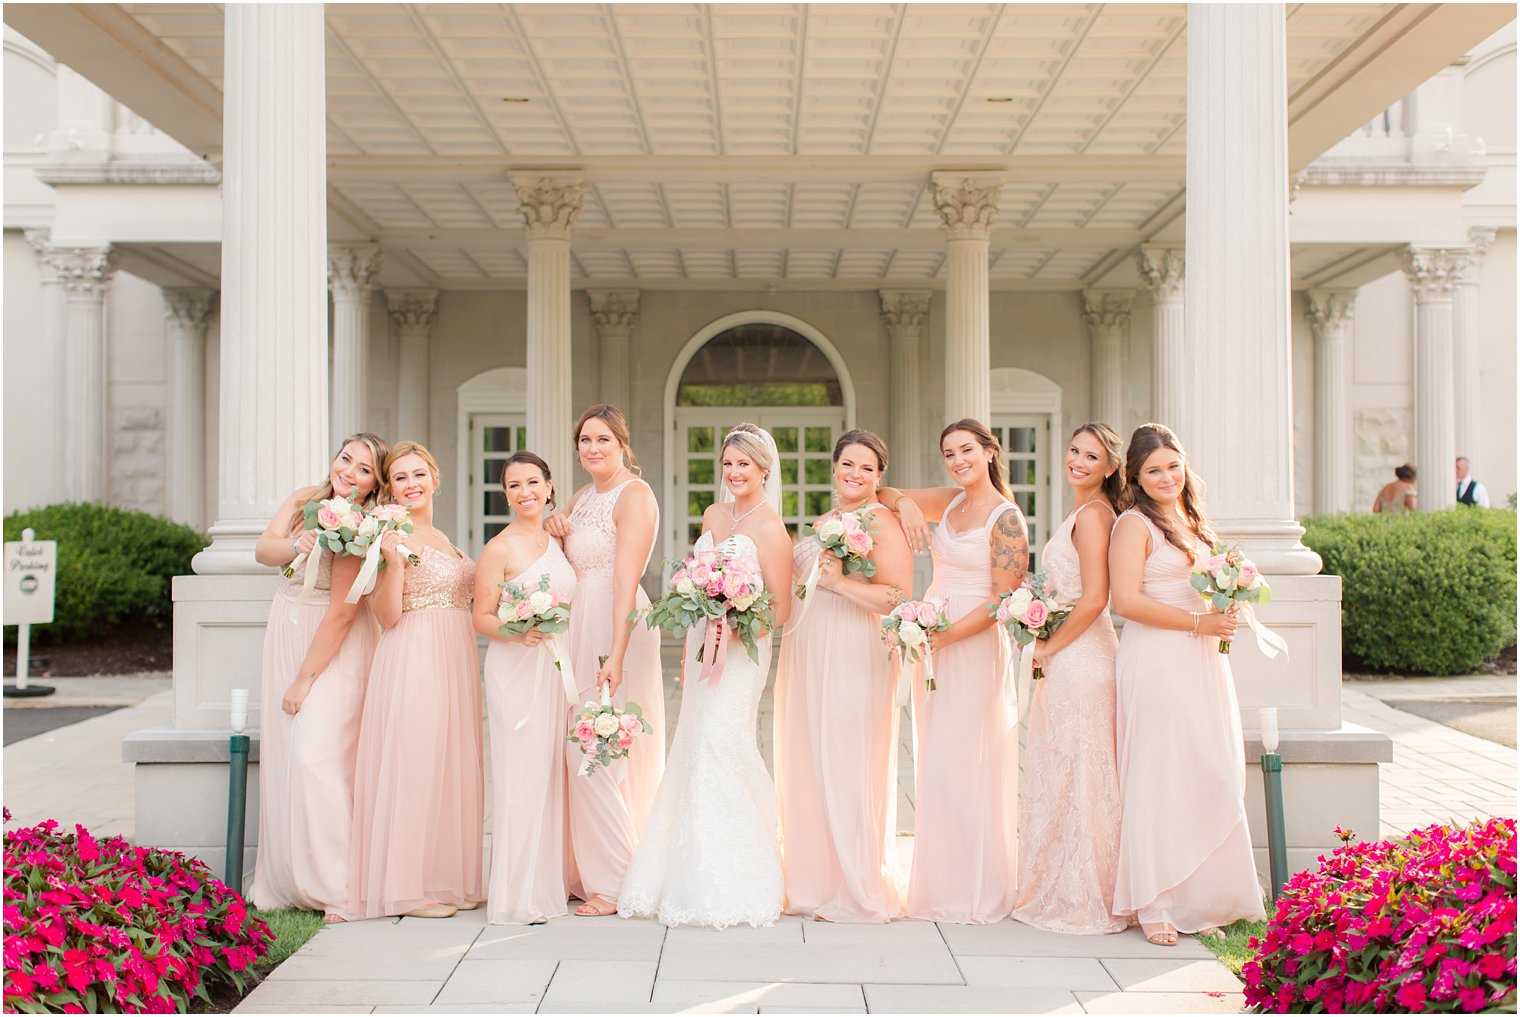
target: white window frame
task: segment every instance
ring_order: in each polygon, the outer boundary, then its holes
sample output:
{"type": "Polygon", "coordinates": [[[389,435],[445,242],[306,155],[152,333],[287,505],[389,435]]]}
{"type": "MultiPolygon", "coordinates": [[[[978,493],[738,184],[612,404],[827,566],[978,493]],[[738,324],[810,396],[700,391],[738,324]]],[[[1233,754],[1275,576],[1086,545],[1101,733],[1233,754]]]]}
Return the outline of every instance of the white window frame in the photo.
{"type": "Polygon", "coordinates": [[[468,553],[477,559],[485,543],[475,532],[477,518],[482,514],[480,507],[485,485],[495,482],[490,479],[476,476],[475,450],[471,432],[472,418],[489,415],[513,417],[513,426],[526,426],[526,369],[519,367],[503,367],[484,371],[467,380],[456,389],[457,403],[456,434],[457,476],[462,478],[463,497],[459,500],[455,532],[464,536],[468,553]]]}
{"type": "Polygon", "coordinates": [[[1046,509],[1041,513],[1045,532],[1038,536],[1042,545],[1065,518],[1066,511],[1065,486],[1060,465],[1064,462],[1065,434],[1062,412],[1062,388],[1044,375],[1021,368],[997,368],[990,371],[991,407],[991,424],[1000,427],[1008,426],[1007,417],[1030,415],[1044,416],[1048,421],[1047,455],[1048,459],[1044,489],[1038,492],[1046,509]]]}

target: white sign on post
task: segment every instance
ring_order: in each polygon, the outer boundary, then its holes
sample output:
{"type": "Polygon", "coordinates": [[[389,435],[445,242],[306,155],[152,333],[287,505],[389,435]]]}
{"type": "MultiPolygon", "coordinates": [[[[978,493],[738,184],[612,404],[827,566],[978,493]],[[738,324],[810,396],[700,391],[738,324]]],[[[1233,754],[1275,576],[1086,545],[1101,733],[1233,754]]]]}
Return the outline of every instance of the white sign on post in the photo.
{"type": "Polygon", "coordinates": [[[4,590],[3,625],[50,624],[54,619],[54,611],[57,546],[55,541],[24,541],[4,543],[4,590]]]}

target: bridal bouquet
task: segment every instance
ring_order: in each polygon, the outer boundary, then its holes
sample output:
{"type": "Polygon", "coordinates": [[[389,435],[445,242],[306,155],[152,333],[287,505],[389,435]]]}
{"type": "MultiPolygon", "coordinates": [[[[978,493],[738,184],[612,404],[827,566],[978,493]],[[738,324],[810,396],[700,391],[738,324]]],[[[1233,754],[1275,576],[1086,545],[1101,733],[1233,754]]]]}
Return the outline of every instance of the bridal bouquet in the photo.
{"type": "Polygon", "coordinates": [[[577,744],[584,756],[577,774],[588,777],[599,767],[610,767],[614,762],[628,757],[635,735],[652,732],[652,727],[643,717],[641,709],[636,703],[628,702],[621,711],[612,704],[608,688],[604,685],[600,702],[588,701],[574,720],[566,740],[577,744]]]}
{"type": "Polygon", "coordinates": [[[926,676],[925,685],[926,691],[934,691],[936,687],[931,650],[928,637],[930,633],[948,629],[951,623],[945,612],[945,605],[934,598],[921,601],[906,601],[900,604],[881,620],[882,637],[890,653],[897,654],[900,663],[924,662],[926,676]]]}
{"type": "Polygon", "coordinates": [[[727,628],[732,627],[753,662],[759,663],[758,638],[773,626],[772,594],[766,589],[758,560],[709,550],[687,556],[672,575],[668,592],[648,607],[646,625],[663,628],[676,635],[705,622],[708,629],[697,658],[703,665],[698,679],[718,684],[728,643],[727,628]]]}
{"type": "MultiPolygon", "coordinates": [[[[394,530],[404,534],[411,534],[413,529],[408,510],[400,504],[384,504],[375,507],[365,516],[354,534],[345,544],[343,553],[363,558],[364,562],[359,574],[345,599],[348,604],[357,603],[360,597],[373,591],[378,570],[385,563],[381,553],[381,538],[386,532],[394,530]]],[[[400,550],[410,565],[420,564],[420,557],[402,544],[400,550]]]]}
{"type": "MultiPolygon", "coordinates": [[[[1020,647],[1030,646],[1036,639],[1048,639],[1072,612],[1074,605],[1060,605],[1049,592],[1046,569],[1040,568],[1017,589],[1003,594],[991,612],[998,622],[1006,627],[1009,634],[1020,647]]],[[[1033,667],[1032,678],[1038,680],[1044,677],[1044,669],[1037,664],[1033,667]]]]}
{"type": "MultiPolygon", "coordinates": [[[[313,551],[319,556],[322,549],[337,555],[344,555],[347,544],[354,539],[365,517],[361,509],[348,498],[335,496],[324,500],[307,502],[303,507],[303,531],[317,531],[317,541],[313,551]]],[[[306,553],[300,553],[283,570],[284,578],[292,578],[311,556],[306,553]]],[[[315,561],[305,572],[305,584],[308,590],[315,582],[316,576],[315,561]]]]}
{"type": "MultiPolygon", "coordinates": [[[[824,553],[830,553],[841,560],[843,575],[859,572],[868,578],[875,575],[876,565],[869,556],[874,547],[874,538],[877,528],[867,520],[864,510],[836,514],[817,527],[814,532],[824,553]]],[[[820,574],[819,559],[815,558],[804,583],[798,588],[797,597],[803,601],[814,593],[820,574]]]]}
{"type": "MultiPolygon", "coordinates": [[[[1256,634],[1267,657],[1275,657],[1277,649],[1286,649],[1285,643],[1268,651],[1268,644],[1282,644],[1280,638],[1270,633],[1271,639],[1266,639],[1248,605],[1269,603],[1272,593],[1254,563],[1244,557],[1238,545],[1227,545],[1221,542],[1214,544],[1211,557],[1192,573],[1190,580],[1192,587],[1219,612],[1224,613],[1234,605],[1242,607],[1241,615],[1256,634]]],[[[1231,642],[1221,639],[1218,652],[1224,654],[1231,653],[1231,642]]]]}

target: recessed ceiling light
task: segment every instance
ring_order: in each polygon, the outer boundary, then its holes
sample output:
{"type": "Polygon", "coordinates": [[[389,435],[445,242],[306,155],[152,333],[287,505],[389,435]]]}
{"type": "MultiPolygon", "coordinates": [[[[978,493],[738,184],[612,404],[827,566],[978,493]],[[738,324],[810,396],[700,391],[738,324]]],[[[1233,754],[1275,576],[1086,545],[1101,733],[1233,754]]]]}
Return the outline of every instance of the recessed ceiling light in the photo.
{"type": "Polygon", "coordinates": [[[1010,103],[1013,101],[1012,97],[988,97],[984,100],[989,103],[1010,103]]]}
{"type": "Polygon", "coordinates": [[[526,97],[509,96],[511,97],[504,97],[502,101],[508,103],[526,103],[530,101],[530,99],[526,97]]]}

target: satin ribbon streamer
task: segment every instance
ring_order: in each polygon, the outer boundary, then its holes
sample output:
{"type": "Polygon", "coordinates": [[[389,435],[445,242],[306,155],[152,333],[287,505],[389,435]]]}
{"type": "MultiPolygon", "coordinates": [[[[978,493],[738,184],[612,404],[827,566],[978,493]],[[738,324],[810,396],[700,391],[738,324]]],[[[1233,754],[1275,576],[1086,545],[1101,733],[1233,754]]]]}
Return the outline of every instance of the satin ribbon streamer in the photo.
{"type": "Polygon", "coordinates": [[[362,568],[344,601],[349,604],[358,603],[359,599],[373,590],[381,557],[381,533],[376,533],[364,556],[362,568]]]}
{"type": "Polygon", "coordinates": [[[1288,647],[1285,641],[1269,628],[1257,620],[1250,604],[1240,606],[1238,613],[1245,621],[1254,634],[1259,648],[1268,659],[1274,659],[1280,651],[1287,660],[1288,656],[1288,647]]]}
{"type": "Polygon", "coordinates": [[[701,666],[697,680],[708,682],[710,690],[718,687],[727,654],[729,639],[725,625],[721,619],[709,619],[704,636],[701,666]]]}
{"type": "Polygon", "coordinates": [[[796,614],[788,623],[785,629],[787,633],[793,631],[800,622],[808,607],[811,603],[821,576],[821,556],[829,552],[821,549],[813,559],[803,585],[803,590],[799,595],[800,607],[796,614]]]}
{"type": "MultiPolygon", "coordinates": [[[[307,600],[314,589],[320,571],[319,566],[320,559],[323,549],[318,543],[310,554],[303,553],[297,556],[289,566],[293,575],[295,570],[304,566],[302,585],[302,591],[297,600],[307,600]]],[[[299,617],[293,614],[289,621],[294,624],[299,622],[299,617]]]]}
{"type": "MultiPolygon", "coordinates": [[[[557,667],[561,678],[567,705],[574,708],[577,697],[577,690],[567,646],[563,636],[559,634],[552,634],[539,644],[541,663],[544,656],[548,656],[557,667]]],[[[530,714],[525,714],[513,727],[514,731],[519,730],[526,725],[530,714]]]]}

